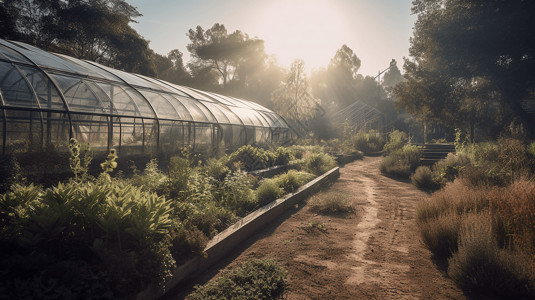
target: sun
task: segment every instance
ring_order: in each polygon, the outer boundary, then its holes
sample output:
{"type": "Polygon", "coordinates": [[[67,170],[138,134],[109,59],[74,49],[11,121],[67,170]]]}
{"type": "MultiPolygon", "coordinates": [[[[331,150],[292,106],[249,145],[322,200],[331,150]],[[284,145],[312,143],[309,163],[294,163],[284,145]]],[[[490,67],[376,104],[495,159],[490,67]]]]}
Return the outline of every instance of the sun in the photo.
{"type": "Polygon", "coordinates": [[[309,70],[327,65],[337,50],[342,46],[344,39],[345,27],[342,13],[338,12],[336,6],[327,1],[315,0],[279,0],[271,3],[264,11],[260,12],[256,26],[258,32],[258,36],[265,40],[266,53],[275,55],[282,66],[289,66],[294,59],[302,59],[309,70]]]}

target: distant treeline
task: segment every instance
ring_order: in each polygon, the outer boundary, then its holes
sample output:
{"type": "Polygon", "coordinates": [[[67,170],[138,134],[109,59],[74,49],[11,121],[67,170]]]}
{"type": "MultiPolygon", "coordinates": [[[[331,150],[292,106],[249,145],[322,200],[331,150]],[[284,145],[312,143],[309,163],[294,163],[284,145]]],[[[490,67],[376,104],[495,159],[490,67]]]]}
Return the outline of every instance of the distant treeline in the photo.
{"type": "Polygon", "coordinates": [[[121,70],[159,78],[167,81],[248,99],[270,108],[283,111],[292,118],[309,118],[311,110],[304,112],[297,108],[294,112],[288,111],[288,106],[314,108],[318,103],[326,111],[336,111],[358,100],[363,101],[395,117],[393,102],[390,98],[392,86],[403,79],[394,60],[380,85],[373,77],[365,77],[358,73],[361,61],[349,47],[342,45],[325,68],[316,71],[310,76],[304,73],[303,61],[295,61],[289,70],[278,65],[276,59],[265,52],[264,41],[239,30],[229,33],[223,24],[215,24],[206,30],[198,26],[187,31],[190,42],[186,47],[192,59],[188,62],[183,62],[183,53],[176,48],[165,55],[155,53],[150,47],[149,42],[129,25],[141,16],[137,9],[123,0],[0,0],[0,37],[12,40],[25,42],[47,50],[97,62],[121,70]]]}

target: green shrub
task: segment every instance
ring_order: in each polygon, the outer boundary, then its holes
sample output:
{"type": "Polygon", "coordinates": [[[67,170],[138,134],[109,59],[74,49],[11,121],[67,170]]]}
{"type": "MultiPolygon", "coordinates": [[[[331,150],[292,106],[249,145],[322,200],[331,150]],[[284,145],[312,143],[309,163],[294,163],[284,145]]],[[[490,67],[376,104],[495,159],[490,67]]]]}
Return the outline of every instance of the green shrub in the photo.
{"type": "Polygon", "coordinates": [[[266,168],[273,165],[274,158],[274,154],[269,151],[265,150],[261,148],[257,148],[250,145],[246,145],[241,147],[237,150],[228,156],[228,159],[226,163],[228,168],[235,171],[242,168],[246,171],[252,171],[266,168]]]}
{"type": "Polygon", "coordinates": [[[191,176],[197,172],[192,166],[193,163],[192,160],[187,157],[174,156],[170,158],[169,168],[167,188],[167,196],[171,198],[177,198],[184,199],[191,195],[188,194],[188,188],[190,185],[191,176]]]}
{"type": "Polygon", "coordinates": [[[313,174],[317,176],[321,175],[328,171],[337,166],[336,162],[333,157],[327,154],[323,153],[313,153],[305,158],[303,162],[303,169],[307,172],[313,174]]]}
{"type": "Polygon", "coordinates": [[[164,174],[158,169],[158,163],[157,159],[151,159],[146,165],[145,170],[140,175],[139,171],[135,170],[133,176],[126,182],[141,188],[149,192],[154,192],[160,195],[163,195],[167,193],[168,177],[164,174]]]}
{"type": "Polygon", "coordinates": [[[277,184],[274,180],[270,179],[265,179],[260,182],[260,184],[256,190],[257,201],[259,206],[263,206],[277,199],[283,195],[284,191],[277,184]]]}
{"type": "Polygon", "coordinates": [[[198,300],[241,299],[245,300],[252,299],[277,299],[282,295],[284,288],[284,283],[287,271],[272,260],[266,260],[253,259],[245,262],[241,265],[230,271],[223,272],[218,278],[209,282],[203,286],[195,286],[195,291],[186,297],[190,300],[198,300]]]}
{"type": "Polygon", "coordinates": [[[230,174],[225,178],[217,192],[216,197],[221,204],[232,211],[238,216],[242,216],[256,208],[257,204],[256,198],[252,189],[254,181],[252,177],[243,172],[238,171],[230,174]]]}
{"type": "Polygon", "coordinates": [[[355,135],[351,139],[354,148],[366,154],[374,153],[379,152],[383,150],[385,144],[385,140],[380,134],[373,130],[371,130],[367,133],[361,130],[355,135]]]}
{"type": "Polygon", "coordinates": [[[506,299],[533,299],[535,295],[535,280],[529,268],[529,261],[523,256],[509,249],[501,249],[497,244],[492,227],[492,217],[488,214],[483,214],[467,220],[461,230],[458,250],[448,261],[448,275],[461,287],[473,291],[506,299]]]}
{"type": "Polygon", "coordinates": [[[461,154],[457,155],[449,153],[445,159],[440,160],[434,164],[433,168],[433,172],[436,179],[439,184],[443,186],[448,182],[452,182],[456,178],[460,175],[459,174],[465,167],[470,165],[471,163],[470,159],[465,155],[461,154]]]}
{"type": "Polygon", "coordinates": [[[218,180],[223,180],[230,170],[229,169],[226,165],[226,163],[225,159],[222,159],[210,158],[202,168],[205,174],[208,176],[218,180]]]}
{"type": "Polygon", "coordinates": [[[286,165],[291,161],[295,159],[295,158],[290,149],[285,147],[279,147],[275,150],[274,155],[274,165],[286,165]]]}
{"type": "Polygon", "coordinates": [[[312,174],[305,172],[293,170],[289,170],[287,173],[277,176],[273,179],[275,183],[287,193],[291,193],[301,186],[313,179],[315,177],[312,174]]]}
{"type": "Polygon", "coordinates": [[[14,187],[12,192],[2,195],[1,201],[4,211],[18,211],[11,219],[6,219],[2,231],[10,234],[2,235],[2,243],[16,244],[23,253],[29,251],[55,256],[66,253],[81,261],[93,258],[87,252],[99,257],[102,262],[101,267],[114,282],[116,291],[122,294],[122,284],[128,285],[131,292],[133,286],[138,286],[138,282],[163,282],[174,266],[174,260],[169,260],[169,251],[162,243],[171,225],[171,206],[169,201],[152,193],[145,192],[139,188],[121,183],[104,176],[102,180],[97,182],[82,182],[70,181],[42,191],[35,187],[14,187]],[[110,257],[123,258],[115,261],[110,257]],[[129,252],[128,256],[122,255],[129,252]]]}
{"type": "Polygon", "coordinates": [[[392,132],[390,132],[388,138],[388,142],[385,143],[383,150],[388,153],[391,153],[395,151],[399,150],[404,147],[403,146],[407,144],[408,140],[408,138],[407,134],[401,131],[396,130],[392,132]]]}
{"type": "Polygon", "coordinates": [[[184,228],[180,228],[175,231],[171,232],[170,237],[171,243],[170,250],[174,258],[178,264],[183,263],[192,255],[204,255],[204,250],[208,242],[208,238],[203,232],[196,228],[188,229],[184,228]]]}
{"type": "Polygon", "coordinates": [[[317,213],[327,215],[344,215],[356,213],[351,200],[348,196],[344,195],[336,194],[320,194],[312,197],[309,201],[311,206],[311,210],[317,213]]]}
{"type": "Polygon", "coordinates": [[[384,174],[396,177],[407,178],[407,180],[417,167],[420,161],[420,152],[416,146],[405,145],[402,149],[395,151],[381,161],[380,167],[380,171],[384,174]]]}
{"type": "Polygon", "coordinates": [[[440,184],[436,180],[431,169],[427,166],[419,166],[415,171],[415,173],[410,177],[413,184],[418,188],[424,190],[431,191],[436,190],[440,188],[440,184]]]}

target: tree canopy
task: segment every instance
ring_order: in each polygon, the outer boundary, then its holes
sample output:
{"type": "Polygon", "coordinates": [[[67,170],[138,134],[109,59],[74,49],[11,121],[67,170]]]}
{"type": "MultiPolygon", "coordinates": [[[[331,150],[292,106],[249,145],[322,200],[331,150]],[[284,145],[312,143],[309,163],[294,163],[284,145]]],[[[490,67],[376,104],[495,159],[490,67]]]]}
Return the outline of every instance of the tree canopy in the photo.
{"type": "Polygon", "coordinates": [[[0,14],[5,17],[0,23],[3,37],[15,39],[35,45],[47,50],[64,53],[78,58],[92,60],[118,69],[154,76],[156,72],[152,57],[153,53],[148,44],[129,24],[141,15],[137,9],[123,0],[4,0],[0,10],[0,14]]]}
{"type": "Polygon", "coordinates": [[[535,86],[535,2],[520,0],[414,0],[412,10],[418,17],[411,40],[410,54],[411,58],[405,61],[405,76],[407,80],[396,88],[395,92],[399,97],[398,105],[424,121],[435,121],[460,127],[469,128],[473,138],[474,128],[486,131],[490,127],[501,128],[506,123],[516,119],[521,121],[533,131],[534,119],[524,111],[523,106],[526,101],[533,101],[533,93],[535,86]]]}

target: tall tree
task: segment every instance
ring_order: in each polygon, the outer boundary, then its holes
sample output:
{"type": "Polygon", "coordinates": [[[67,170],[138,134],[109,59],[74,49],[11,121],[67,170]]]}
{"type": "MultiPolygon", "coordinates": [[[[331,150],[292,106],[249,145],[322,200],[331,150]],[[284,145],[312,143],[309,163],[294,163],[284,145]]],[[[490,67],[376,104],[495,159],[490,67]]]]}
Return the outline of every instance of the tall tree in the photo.
{"type": "Polygon", "coordinates": [[[148,46],[148,42],[139,35],[130,25],[140,15],[136,8],[130,5],[124,0],[3,0],[3,9],[9,17],[16,34],[2,34],[13,36],[20,40],[40,47],[44,49],[64,53],[79,58],[95,61],[109,66],[147,75],[155,75],[155,68],[152,59],[152,52],[148,46]]]}
{"type": "Polygon", "coordinates": [[[390,63],[389,69],[385,72],[383,76],[382,85],[385,89],[385,90],[389,91],[397,84],[402,81],[403,81],[403,77],[398,67],[397,66],[397,62],[394,58],[390,63]]]}
{"type": "Polygon", "coordinates": [[[346,45],[343,45],[334,55],[326,69],[322,69],[312,74],[312,89],[315,96],[322,99],[328,105],[327,109],[333,111],[341,109],[351,104],[356,101],[357,87],[356,89],[357,81],[363,77],[358,75],[358,71],[361,65],[361,61],[353,51],[353,50],[346,45]]]}
{"type": "MultiPolygon", "coordinates": [[[[458,124],[462,124],[465,109],[469,102],[476,106],[500,106],[499,110],[487,111],[487,113],[502,113],[498,117],[504,122],[509,122],[509,110],[533,130],[535,122],[523,109],[525,101],[533,101],[532,92],[535,87],[535,2],[522,0],[496,0],[492,1],[472,0],[414,0],[412,12],[418,15],[410,50],[411,61],[405,61],[405,71],[408,82],[402,88],[396,89],[400,96],[399,103],[401,107],[414,107],[415,95],[411,95],[411,91],[428,91],[424,94],[430,102],[430,107],[444,107],[442,111],[432,110],[431,116],[445,123],[446,109],[458,124]],[[426,78],[430,75],[443,80],[440,94],[433,93],[434,78],[426,78]],[[486,82],[486,88],[481,88],[481,82],[486,82]]],[[[482,128],[488,125],[475,113],[473,125],[482,128]]],[[[478,112],[484,113],[485,109],[478,112]]]]}
{"type": "Polygon", "coordinates": [[[181,84],[186,84],[190,83],[191,79],[190,75],[186,69],[183,62],[183,55],[178,49],[174,49],[169,52],[167,56],[160,55],[155,53],[153,58],[156,66],[157,77],[164,80],[174,83],[181,84]]]}
{"type": "Polygon", "coordinates": [[[295,60],[291,65],[289,72],[285,81],[281,83],[280,87],[276,90],[273,93],[272,99],[275,106],[275,110],[284,117],[291,120],[302,122],[308,121],[310,119],[315,116],[318,101],[310,95],[310,89],[304,66],[304,62],[301,60],[295,60]]]}
{"type": "Polygon", "coordinates": [[[223,89],[230,85],[240,81],[244,84],[246,83],[249,75],[253,73],[255,66],[265,61],[266,57],[263,40],[255,38],[251,38],[246,34],[237,30],[229,35],[224,25],[216,23],[210,29],[205,30],[200,26],[189,30],[188,35],[190,42],[187,46],[187,48],[194,60],[188,66],[194,74],[201,70],[209,69],[213,71],[218,81],[223,89]]]}

